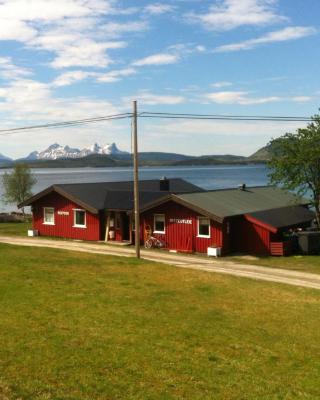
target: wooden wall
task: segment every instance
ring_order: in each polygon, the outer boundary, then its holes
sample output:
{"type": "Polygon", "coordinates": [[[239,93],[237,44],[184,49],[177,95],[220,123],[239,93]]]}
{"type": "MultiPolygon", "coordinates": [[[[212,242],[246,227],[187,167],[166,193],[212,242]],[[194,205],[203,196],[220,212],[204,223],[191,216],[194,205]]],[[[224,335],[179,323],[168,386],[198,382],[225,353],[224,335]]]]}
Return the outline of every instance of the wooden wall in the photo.
{"type": "Polygon", "coordinates": [[[99,215],[92,214],[86,211],[86,228],[73,227],[74,223],[74,209],[83,209],[80,206],[70,201],[57,193],[52,193],[38,200],[33,207],[33,229],[38,230],[41,236],[48,236],[68,238],[83,240],[96,241],[100,240],[100,224],[99,215]],[[43,224],[43,207],[50,207],[54,208],[55,214],[55,225],[49,225],[43,224]],[[68,215],[59,215],[59,211],[61,212],[68,213],[68,215]]]}
{"type": "Polygon", "coordinates": [[[242,216],[236,218],[230,219],[230,225],[231,243],[230,247],[233,252],[247,253],[251,254],[262,255],[270,255],[270,243],[272,239],[276,236],[270,232],[266,229],[253,223],[246,220],[242,216]]]}
{"type": "Polygon", "coordinates": [[[141,219],[141,238],[143,242],[145,239],[145,230],[148,225],[153,229],[154,220],[153,219],[154,214],[165,214],[165,223],[166,229],[164,234],[153,233],[153,236],[157,237],[165,242],[165,247],[171,250],[176,250],[182,252],[192,252],[207,253],[207,249],[209,246],[218,247],[222,247],[223,245],[222,225],[217,223],[218,222],[211,221],[211,227],[210,238],[197,237],[197,217],[202,216],[189,209],[173,202],[168,202],[142,214],[141,219]],[[176,220],[184,220],[191,221],[191,224],[187,223],[180,223],[176,220]]]}

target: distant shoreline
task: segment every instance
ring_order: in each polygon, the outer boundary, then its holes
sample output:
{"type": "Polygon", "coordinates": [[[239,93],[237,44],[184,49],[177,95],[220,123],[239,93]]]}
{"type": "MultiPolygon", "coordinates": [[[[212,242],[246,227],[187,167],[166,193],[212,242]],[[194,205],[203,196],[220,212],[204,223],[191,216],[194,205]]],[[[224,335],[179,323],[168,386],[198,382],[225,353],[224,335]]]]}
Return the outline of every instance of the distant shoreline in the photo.
{"type": "MultiPolygon", "coordinates": [[[[75,160],[56,160],[31,162],[26,162],[24,163],[33,169],[52,169],[67,168],[71,169],[78,168],[98,168],[96,169],[105,168],[134,167],[131,163],[122,162],[118,162],[111,165],[107,163],[106,164],[100,163],[96,166],[95,163],[86,163],[72,162],[75,160]]],[[[158,162],[160,163],[154,162],[150,163],[144,162],[139,163],[139,167],[193,167],[210,166],[233,165],[263,165],[267,164],[267,161],[262,160],[224,161],[220,161],[217,160],[209,162],[202,162],[197,161],[193,162],[188,161],[186,162],[170,162],[166,163],[158,162]]],[[[16,163],[0,165],[0,170],[8,170],[13,168],[16,163]]]]}

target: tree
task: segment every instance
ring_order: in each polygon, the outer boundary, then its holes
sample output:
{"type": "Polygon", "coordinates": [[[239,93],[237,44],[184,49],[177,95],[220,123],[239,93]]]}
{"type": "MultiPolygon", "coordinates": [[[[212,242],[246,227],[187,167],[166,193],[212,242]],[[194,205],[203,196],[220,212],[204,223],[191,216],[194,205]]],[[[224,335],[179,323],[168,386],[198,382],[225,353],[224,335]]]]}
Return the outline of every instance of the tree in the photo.
{"type": "Polygon", "coordinates": [[[311,196],[311,202],[315,210],[318,227],[320,227],[320,115],[314,115],[310,124],[305,128],[298,129],[296,133],[287,133],[280,138],[274,139],[270,142],[271,158],[268,164],[270,170],[269,177],[272,183],[280,185],[286,189],[295,191],[300,195],[306,195],[311,196]]]}
{"type": "MultiPolygon", "coordinates": [[[[4,200],[6,204],[13,203],[20,204],[28,198],[32,196],[32,188],[36,182],[36,180],[32,174],[30,169],[26,164],[20,163],[15,165],[13,171],[10,173],[5,173],[3,177],[4,195],[4,200]]],[[[24,206],[22,209],[24,215],[24,206]]]]}

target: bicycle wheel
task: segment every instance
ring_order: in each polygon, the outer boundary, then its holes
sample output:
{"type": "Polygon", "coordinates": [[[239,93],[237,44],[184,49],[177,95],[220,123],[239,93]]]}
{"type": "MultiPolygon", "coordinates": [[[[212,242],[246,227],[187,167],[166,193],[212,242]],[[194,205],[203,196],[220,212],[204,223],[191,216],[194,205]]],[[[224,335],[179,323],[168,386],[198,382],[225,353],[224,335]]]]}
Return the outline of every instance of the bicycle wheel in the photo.
{"type": "Polygon", "coordinates": [[[160,240],[158,238],[155,244],[155,245],[157,248],[161,248],[164,247],[164,243],[160,240]]]}
{"type": "Polygon", "coordinates": [[[153,241],[150,239],[148,239],[145,243],[145,248],[150,249],[152,247],[153,241]]]}

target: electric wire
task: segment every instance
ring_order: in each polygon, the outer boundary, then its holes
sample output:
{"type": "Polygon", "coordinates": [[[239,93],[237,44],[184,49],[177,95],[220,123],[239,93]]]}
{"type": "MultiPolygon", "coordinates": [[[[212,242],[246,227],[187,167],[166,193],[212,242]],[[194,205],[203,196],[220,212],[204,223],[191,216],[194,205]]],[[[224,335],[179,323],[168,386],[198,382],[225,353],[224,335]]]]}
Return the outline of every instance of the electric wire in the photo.
{"type": "Polygon", "coordinates": [[[313,121],[312,117],[303,117],[281,116],[250,116],[228,115],[206,114],[170,113],[148,112],[143,112],[139,114],[139,117],[144,118],[174,119],[182,119],[205,120],[215,120],[238,121],[258,121],[265,122],[263,121],[280,122],[309,122],[313,121]]]}
{"type": "Polygon", "coordinates": [[[105,121],[125,119],[131,117],[131,113],[124,113],[122,114],[117,114],[99,117],[82,119],[80,120],[76,120],[57,122],[35,125],[19,127],[14,128],[0,129],[0,136],[4,135],[11,134],[21,131],[26,131],[38,129],[49,128],[47,129],[54,128],[58,128],[74,126],[85,125],[93,123],[101,122],[105,121]]]}
{"type": "Polygon", "coordinates": [[[185,113],[180,113],[160,112],[142,112],[138,115],[142,116],[145,115],[155,115],[176,116],[185,116],[206,117],[210,117],[241,118],[253,118],[264,119],[268,118],[273,119],[302,119],[311,120],[312,118],[313,117],[295,116],[275,116],[247,115],[238,115],[232,114],[234,115],[218,114],[207,114],[185,113]]]}
{"type": "MultiPolygon", "coordinates": [[[[147,111],[138,113],[138,118],[161,119],[175,119],[198,120],[236,121],[269,122],[311,122],[315,119],[311,117],[277,116],[265,116],[257,115],[259,116],[247,115],[231,115],[209,114],[181,113],[159,112],[148,112],[147,111]]],[[[0,129],[0,136],[13,134],[22,131],[29,131],[39,129],[51,129],[85,125],[107,121],[118,120],[132,118],[133,114],[129,112],[125,113],[109,115],[98,117],[94,117],[76,120],[57,122],[12,128],[0,129]]]]}

